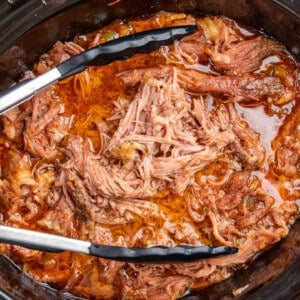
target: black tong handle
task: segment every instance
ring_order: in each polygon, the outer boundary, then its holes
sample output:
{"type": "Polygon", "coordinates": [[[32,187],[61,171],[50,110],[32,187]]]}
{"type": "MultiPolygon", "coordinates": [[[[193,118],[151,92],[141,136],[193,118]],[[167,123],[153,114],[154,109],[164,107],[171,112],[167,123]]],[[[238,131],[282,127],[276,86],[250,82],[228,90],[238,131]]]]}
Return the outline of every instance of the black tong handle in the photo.
{"type": "Polygon", "coordinates": [[[114,61],[126,59],[138,53],[147,53],[155,50],[164,45],[169,45],[187,35],[191,34],[197,30],[197,25],[183,25],[185,26],[168,27],[145,31],[126,36],[113,40],[107,42],[101,45],[92,48],[81,53],[58,65],[57,68],[64,78],[82,71],[88,67],[86,66],[99,66],[106,65],[114,61]]]}
{"type": "Polygon", "coordinates": [[[233,254],[238,252],[237,248],[225,246],[218,247],[204,246],[191,246],[185,245],[173,247],[154,246],[146,248],[136,247],[128,248],[109,246],[92,244],[89,249],[91,255],[99,256],[103,258],[107,258],[116,260],[133,262],[138,263],[179,263],[195,261],[202,259],[210,258],[222,255],[233,254]]]}

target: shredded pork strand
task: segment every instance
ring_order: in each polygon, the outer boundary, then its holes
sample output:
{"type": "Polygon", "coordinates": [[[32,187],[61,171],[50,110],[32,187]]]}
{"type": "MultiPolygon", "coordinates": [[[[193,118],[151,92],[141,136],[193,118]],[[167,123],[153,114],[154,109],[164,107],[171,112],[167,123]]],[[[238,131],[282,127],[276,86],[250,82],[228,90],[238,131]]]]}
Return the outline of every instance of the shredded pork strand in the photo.
{"type": "Polygon", "coordinates": [[[171,247],[181,244],[200,245],[225,245],[239,247],[237,254],[181,264],[128,264],[71,253],[50,254],[18,247],[3,247],[11,256],[19,261],[34,278],[79,296],[97,299],[176,299],[193,287],[205,286],[227,278],[232,272],[287,235],[298,209],[295,202],[299,197],[299,89],[297,81],[298,66],[279,44],[253,31],[244,30],[231,20],[221,17],[196,18],[183,14],[170,14],[162,12],[147,20],[117,22],[88,36],[78,42],[57,42],[49,53],[43,56],[29,77],[37,75],[84,50],[108,39],[155,26],[165,26],[196,23],[200,30],[169,47],[164,47],[156,52],[99,68],[93,67],[37,94],[27,103],[10,111],[1,117],[0,155],[1,161],[0,196],[0,223],[54,233],[106,245],[146,247],[156,245],[171,247]],[[253,127],[239,110],[239,105],[255,107],[264,105],[266,121],[278,113],[281,126],[275,139],[266,142],[260,134],[265,127],[263,118],[253,127]],[[276,57],[275,63],[264,62],[269,57],[276,57]],[[267,147],[273,150],[269,157],[266,152],[267,147]],[[289,102],[290,107],[279,107],[289,102]]]}

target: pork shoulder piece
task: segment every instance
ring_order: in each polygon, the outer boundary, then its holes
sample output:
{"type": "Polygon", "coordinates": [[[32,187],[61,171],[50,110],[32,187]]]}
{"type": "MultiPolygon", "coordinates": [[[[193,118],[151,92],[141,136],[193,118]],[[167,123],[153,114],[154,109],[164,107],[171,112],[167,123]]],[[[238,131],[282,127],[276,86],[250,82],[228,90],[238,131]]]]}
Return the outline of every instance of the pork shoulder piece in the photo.
{"type": "Polygon", "coordinates": [[[268,39],[262,36],[257,37],[245,40],[235,43],[229,48],[224,51],[221,50],[218,44],[213,46],[207,45],[205,48],[205,53],[208,54],[215,67],[217,70],[225,72],[226,75],[241,76],[259,69],[263,59],[271,55],[277,54],[283,51],[283,48],[276,42],[270,39],[268,39]]]}
{"type": "Polygon", "coordinates": [[[213,93],[232,97],[237,101],[266,101],[274,103],[285,103],[294,99],[295,93],[294,91],[286,89],[279,78],[271,76],[250,75],[234,77],[230,76],[218,76],[210,75],[194,70],[188,70],[165,66],[160,68],[153,68],[137,69],[123,72],[118,75],[125,86],[133,86],[138,84],[143,80],[151,78],[161,78],[172,72],[176,69],[178,80],[180,87],[189,92],[194,93],[213,93]]]}

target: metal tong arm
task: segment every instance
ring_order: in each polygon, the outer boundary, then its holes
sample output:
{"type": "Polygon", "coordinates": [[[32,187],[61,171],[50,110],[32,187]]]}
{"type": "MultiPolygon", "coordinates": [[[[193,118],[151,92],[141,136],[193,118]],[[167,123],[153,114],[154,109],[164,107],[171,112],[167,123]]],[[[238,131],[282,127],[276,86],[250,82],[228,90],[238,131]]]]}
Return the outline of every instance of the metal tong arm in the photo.
{"type": "Polygon", "coordinates": [[[237,252],[238,248],[223,246],[219,247],[201,246],[193,246],[185,245],[174,247],[155,246],[146,248],[138,247],[127,248],[123,247],[111,246],[95,244],[90,242],[68,238],[57,235],[32,231],[31,230],[23,229],[0,225],[0,243],[5,243],[17,245],[32,249],[50,252],[71,251],[120,261],[146,263],[165,263],[186,262],[209,258],[227,254],[233,254],[237,252]]]}

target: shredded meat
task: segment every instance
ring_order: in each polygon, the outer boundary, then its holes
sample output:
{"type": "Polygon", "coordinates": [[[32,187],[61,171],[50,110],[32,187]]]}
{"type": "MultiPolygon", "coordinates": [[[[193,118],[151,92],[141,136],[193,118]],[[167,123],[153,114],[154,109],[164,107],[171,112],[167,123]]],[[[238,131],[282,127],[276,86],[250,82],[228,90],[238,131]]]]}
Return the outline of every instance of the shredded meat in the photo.
{"type": "MultiPolygon", "coordinates": [[[[90,191],[96,190],[104,197],[143,198],[156,195],[159,190],[166,188],[177,194],[182,195],[187,186],[192,183],[193,175],[218,157],[226,146],[231,145],[246,164],[255,168],[264,161],[264,150],[260,143],[257,135],[240,119],[232,105],[221,105],[219,109],[208,111],[209,99],[193,97],[193,99],[180,88],[177,82],[177,70],[175,69],[164,78],[156,79],[147,75],[134,99],[129,105],[117,128],[101,153],[101,157],[97,158],[81,139],[69,139],[67,148],[70,156],[77,163],[73,166],[85,180],[90,191]]],[[[112,115],[112,119],[116,120],[118,118],[112,115]]],[[[118,109],[117,114],[121,114],[118,109]]]]}
{"type": "Polygon", "coordinates": [[[58,102],[54,102],[53,92],[53,88],[51,88],[44,92],[32,101],[32,114],[29,119],[27,117],[26,127],[24,131],[24,139],[25,149],[29,151],[33,155],[42,157],[47,158],[53,158],[57,157],[58,153],[56,148],[56,144],[54,139],[48,139],[47,133],[47,126],[54,123],[59,114],[60,106],[58,102]]]}
{"type": "Polygon", "coordinates": [[[300,165],[299,124],[300,120],[297,76],[299,67],[279,44],[251,30],[243,29],[231,20],[221,17],[196,18],[182,14],[170,14],[162,12],[146,20],[119,22],[72,42],[57,43],[24,78],[38,75],[70,57],[111,38],[154,27],[197,23],[199,31],[170,46],[149,54],[143,54],[99,68],[93,67],[37,94],[29,102],[6,113],[1,119],[0,152],[0,223],[58,234],[101,244],[128,247],[146,247],[156,245],[170,247],[182,244],[197,245],[226,245],[240,248],[237,254],[181,264],[132,264],[107,260],[68,252],[53,254],[16,247],[1,247],[21,264],[26,264],[26,269],[34,278],[81,297],[100,299],[128,298],[137,299],[174,299],[182,296],[188,289],[207,286],[230,276],[233,272],[287,235],[298,211],[295,201],[299,199],[300,165]],[[263,107],[265,112],[256,124],[250,122],[240,109],[255,115],[257,106],[263,107]],[[275,138],[264,133],[265,126],[281,126],[275,138]],[[268,63],[263,60],[274,55],[277,61],[268,63]]]}

